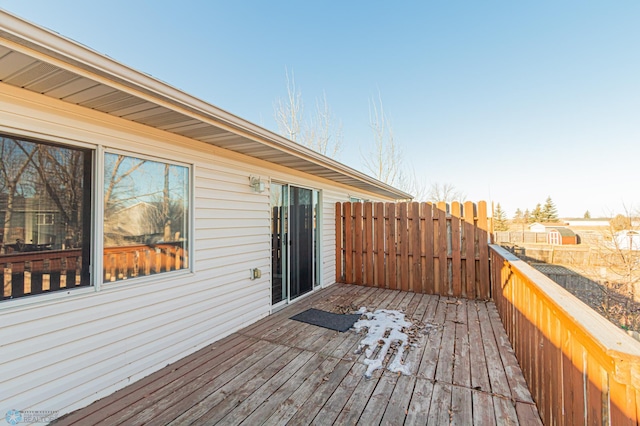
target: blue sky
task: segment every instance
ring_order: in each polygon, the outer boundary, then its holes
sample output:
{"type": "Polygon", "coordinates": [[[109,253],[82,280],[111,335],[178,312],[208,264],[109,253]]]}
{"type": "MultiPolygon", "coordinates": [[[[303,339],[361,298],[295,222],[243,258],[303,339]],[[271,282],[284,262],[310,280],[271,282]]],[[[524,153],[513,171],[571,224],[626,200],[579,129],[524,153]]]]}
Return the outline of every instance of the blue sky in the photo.
{"type": "Polygon", "coordinates": [[[516,208],[531,209],[551,196],[562,216],[605,215],[640,206],[640,117],[640,2],[634,0],[600,1],[398,1],[142,1],[0,0],[0,7],[61,34],[268,129],[276,130],[272,104],[286,93],[285,68],[292,69],[308,110],[324,91],[334,113],[343,123],[345,147],[339,160],[362,170],[361,152],[366,152],[374,137],[369,127],[368,99],[381,95],[398,143],[404,148],[405,165],[426,182],[451,183],[465,192],[467,199],[499,202],[511,217],[516,208]]]}

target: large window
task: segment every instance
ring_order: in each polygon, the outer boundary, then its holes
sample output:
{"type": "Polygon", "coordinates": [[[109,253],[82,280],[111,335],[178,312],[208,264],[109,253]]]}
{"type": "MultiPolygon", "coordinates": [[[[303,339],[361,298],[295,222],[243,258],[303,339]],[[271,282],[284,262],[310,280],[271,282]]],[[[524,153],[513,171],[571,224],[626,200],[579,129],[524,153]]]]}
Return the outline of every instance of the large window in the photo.
{"type": "Polygon", "coordinates": [[[94,163],[94,150],[0,135],[0,268],[2,300],[91,285],[90,271],[93,260],[98,260],[92,250],[99,244],[91,239],[95,232],[103,242],[102,281],[111,282],[189,268],[189,224],[190,170],[188,166],[111,152],[104,154],[104,186],[92,196],[94,163]],[[92,210],[98,198],[104,201],[103,227],[93,222],[101,217],[92,210]]]}
{"type": "Polygon", "coordinates": [[[189,180],[189,167],[115,153],[106,153],[104,164],[104,281],[107,282],[189,268],[188,252],[189,236],[188,230],[189,180]]]}
{"type": "Polygon", "coordinates": [[[0,239],[0,264],[3,278],[2,297],[8,299],[75,287],[90,285],[89,275],[91,238],[91,185],[92,151],[49,144],[0,135],[0,239]]]}

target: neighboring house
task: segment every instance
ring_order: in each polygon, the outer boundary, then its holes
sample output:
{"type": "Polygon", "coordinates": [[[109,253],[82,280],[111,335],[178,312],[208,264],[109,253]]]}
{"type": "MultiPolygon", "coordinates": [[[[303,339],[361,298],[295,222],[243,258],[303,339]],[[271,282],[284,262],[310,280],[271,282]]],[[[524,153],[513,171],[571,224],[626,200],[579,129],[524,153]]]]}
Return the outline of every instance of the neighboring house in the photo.
{"type": "MultiPolygon", "coordinates": [[[[42,187],[57,200],[57,208],[33,211],[42,227],[57,223],[64,225],[65,245],[28,254],[1,254],[0,261],[5,269],[0,315],[2,356],[0,363],[0,410],[56,410],[60,415],[89,404],[265,316],[302,295],[335,283],[335,202],[354,198],[378,201],[409,199],[410,195],[117,62],[82,45],[0,10],[0,141],[3,145],[2,167],[20,181],[22,194],[33,198],[42,187]],[[150,208],[137,204],[129,224],[113,205],[136,206],[131,201],[154,204],[159,218],[148,228],[141,225],[150,208]],[[138,246],[111,246],[104,236],[114,223],[137,240],[138,246]],[[31,273],[21,272],[27,263],[31,273]],[[150,241],[159,234],[162,242],[150,241]]],[[[3,218],[16,212],[6,206],[3,218]]],[[[7,233],[17,232],[7,220],[7,233]]]]}

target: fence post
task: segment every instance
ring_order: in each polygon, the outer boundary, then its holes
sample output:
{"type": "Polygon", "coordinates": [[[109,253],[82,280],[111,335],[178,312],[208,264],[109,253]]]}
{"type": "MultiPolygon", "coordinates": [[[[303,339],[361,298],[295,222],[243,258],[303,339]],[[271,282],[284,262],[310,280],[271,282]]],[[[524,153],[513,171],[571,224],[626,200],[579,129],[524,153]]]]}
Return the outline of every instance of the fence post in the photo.
{"type": "Polygon", "coordinates": [[[42,284],[42,291],[45,291],[50,290],[50,259],[44,259],[43,262],[42,284]]]}
{"type": "Polygon", "coordinates": [[[335,208],[335,238],[336,250],[335,254],[336,264],[336,282],[340,282],[344,281],[343,272],[343,251],[342,253],[344,235],[343,234],[343,224],[342,207],[342,203],[336,201],[335,208]]]}
{"type": "Polygon", "coordinates": [[[82,256],[78,256],[76,259],[76,263],[75,264],[76,268],[75,281],[75,285],[77,286],[81,284],[81,270],[82,260],[82,256]]]}
{"type": "Polygon", "coordinates": [[[59,281],[60,279],[60,288],[65,288],[67,284],[67,258],[63,256],[60,260],[60,276],[59,281]]]}
{"type": "Polygon", "coordinates": [[[12,265],[11,263],[7,263],[5,264],[4,273],[4,291],[3,293],[4,297],[10,297],[12,294],[12,265]]]}
{"type": "Polygon", "coordinates": [[[31,261],[26,261],[24,262],[23,283],[24,293],[25,295],[31,293],[32,289],[31,288],[31,278],[32,273],[31,271],[32,265],[31,261]]]}

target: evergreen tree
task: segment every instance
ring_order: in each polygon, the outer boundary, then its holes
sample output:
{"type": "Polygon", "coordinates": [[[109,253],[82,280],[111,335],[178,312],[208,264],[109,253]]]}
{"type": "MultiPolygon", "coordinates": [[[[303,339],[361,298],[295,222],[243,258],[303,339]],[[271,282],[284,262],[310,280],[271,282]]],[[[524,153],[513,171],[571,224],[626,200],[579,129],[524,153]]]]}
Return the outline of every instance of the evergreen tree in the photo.
{"type": "Polygon", "coordinates": [[[524,218],[524,214],[520,208],[517,208],[514,215],[513,220],[514,223],[520,223],[522,222],[524,218]]]}
{"type": "Polygon", "coordinates": [[[539,202],[531,213],[530,217],[529,218],[529,223],[542,222],[544,222],[544,216],[541,204],[539,202]]]}
{"type": "Polygon", "coordinates": [[[554,204],[550,196],[548,196],[542,209],[541,213],[542,221],[545,222],[558,222],[558,214],[557,209],[554,204]]]}
{"type": "Polygon", "coordinates": [[[500,203],[498,203],[493,213],[494,214],[493,219],[494,231],[508,231],[509,228],[504,210],[502,210],[500,203]]]}
{"type": "Polygon", "coordinates": [[[525,216],[525,215],[520,208],[517,208],[513,218],[513,223],[521,226],[522,227],[522,231],[524,231],[524,227],[528,220],[525,216]]]}
{"type": "Polygon", "coordinates": [[[586,219],[591,219],[591,215],[588,209],[584,214],[583,218],[586,219]]]}

